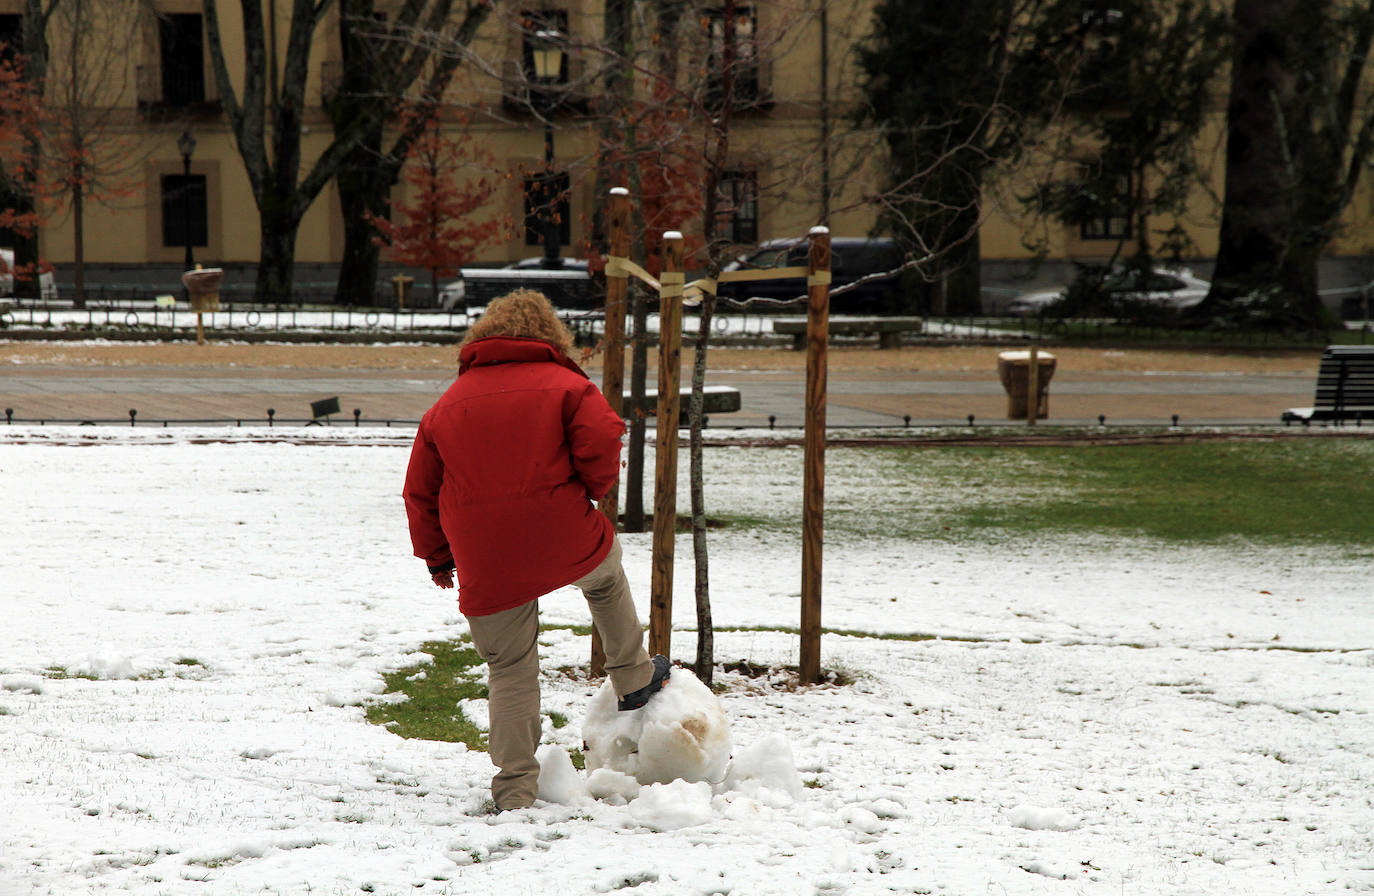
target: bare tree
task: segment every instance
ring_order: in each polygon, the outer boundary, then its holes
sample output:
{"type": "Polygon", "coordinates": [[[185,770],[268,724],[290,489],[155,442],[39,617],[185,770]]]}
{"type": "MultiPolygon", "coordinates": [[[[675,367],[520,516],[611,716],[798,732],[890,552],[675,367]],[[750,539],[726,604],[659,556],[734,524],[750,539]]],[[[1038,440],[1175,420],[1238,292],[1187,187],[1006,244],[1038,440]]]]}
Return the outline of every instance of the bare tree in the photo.
{"type": "MultiPolygon", "coordinates": [[[[280,303],[289,300],[297,232],[304,214],[328,182],[336,176],[354,151],[374,139],[395,98],[420,76],[430,55],[430,44],[414,40],[397,40],[383,52],[388,77],[380,94],[364,94],[376,101],[361,105],[347,121],[336,117],[334,141],[307,167],[302,156],[302,132],[310,54],[318,27],[333,4],[328,0],[292,0],[282,65],[268,51],[268,25],[258,0],[240,0],[245,58],[242,84],[236,85],[230,74],[220,27],[218,0],[205,0],[208,48],[220,99],[238,148],[260,216],[260,255],[256,289],[259,300],[280,303]]],[[[412,1],[402,5],[395,33],[436,35],[472,33],[449,23],[454,0],[412,1]]],[[[461,21],[473,31],[492,5],[484,0],[471,0],[461,21]]]]}
{"type": "Polygon", "coordinates": [[[53,17],[63,38],[49,58],[43,131],[55,199],[69,203],[73,226],[74,253],[73,258],[74,300],[76,307],[84,307],[85,227],[87,202],[108,203],[133,194],[146,157],[123,126],[117,101],[129,88],[128,46],[136,44],[142,9],[141,0],[63,0],[53,17]]]}

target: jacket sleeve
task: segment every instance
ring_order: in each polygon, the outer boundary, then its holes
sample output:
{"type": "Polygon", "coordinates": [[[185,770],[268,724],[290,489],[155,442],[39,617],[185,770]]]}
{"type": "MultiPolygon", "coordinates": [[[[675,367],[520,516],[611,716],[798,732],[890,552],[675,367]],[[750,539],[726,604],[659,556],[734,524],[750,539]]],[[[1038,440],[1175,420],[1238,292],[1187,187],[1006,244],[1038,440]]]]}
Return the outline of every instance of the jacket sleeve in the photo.
{"type": "Polygon", "coordinates": [[[438,506],[440,488],[443,478],[443,462],[422,421],[412,448],[403,494],[414,553],[433,570],[437,567],[450,568],[453,562],[452,552],[441,525],[438,506]]]}
{"type": "Polygon", "coordinates": [[[606,496],[618,479],[620,466],[621,438],[625,430],[624,422],[610,407],[600,390],[589,381],[579,394],[574,396],[575,404],[565,426],[573,467],[578,477],[586,487],[588,498],[597,502],[606,496]]]}

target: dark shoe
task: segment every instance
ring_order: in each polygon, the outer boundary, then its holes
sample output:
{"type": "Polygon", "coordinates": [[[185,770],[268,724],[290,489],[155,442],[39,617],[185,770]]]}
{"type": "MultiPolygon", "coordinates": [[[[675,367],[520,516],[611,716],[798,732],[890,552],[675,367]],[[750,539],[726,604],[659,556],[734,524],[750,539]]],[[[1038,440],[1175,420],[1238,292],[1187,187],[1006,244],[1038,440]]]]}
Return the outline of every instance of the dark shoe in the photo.
{"type": "Polygon", "coordinates": [[[620,697],[618,701],[618,711],[629,711],[638,709],[644,706],[652,696],[666,685],[671,673],[670,661],[664,655],[655,655],[652,659],[654,669],[653,676],[649,684],[642,688],[620,697]]]}

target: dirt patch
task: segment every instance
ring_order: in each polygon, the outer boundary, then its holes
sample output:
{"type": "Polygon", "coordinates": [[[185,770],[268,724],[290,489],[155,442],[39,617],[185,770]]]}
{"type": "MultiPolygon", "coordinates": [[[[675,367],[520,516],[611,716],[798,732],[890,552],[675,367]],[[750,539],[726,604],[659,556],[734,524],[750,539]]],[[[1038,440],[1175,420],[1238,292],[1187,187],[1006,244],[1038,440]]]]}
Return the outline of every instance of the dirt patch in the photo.
{"type": "MultiPolygon", "coordinates": [[[[458,349],[452,346],[408,345],[306,345],[218,343],[140,343],[0,342],[0,365],[75,367],[136,367],[331,370],[454,370],[458,349]]],[[[1315,373],[1321,349],[1260,351],[1052,348],[1060,370],[1081,373],[1110,372],[1181,372],[1252,374],[1315,373]]],[[[859,347],[833,347],[828,354],[828,368],[835,372],[984,372],[996,369],[998,346],[908,346],[889,350],[859,347]]],[[[805,353],[774,347],[766,348],[715,348],[709,353],[712,370],[804,371],[805,353]]],[[[588,370],[600,370],[601,355],[579,358],[588,370]]],[[[691,368],[691,349],[683,349],[684,369],[691,368]]],[[[657,368],[656,352],[650,351],[650,371],[657,368]]]]}

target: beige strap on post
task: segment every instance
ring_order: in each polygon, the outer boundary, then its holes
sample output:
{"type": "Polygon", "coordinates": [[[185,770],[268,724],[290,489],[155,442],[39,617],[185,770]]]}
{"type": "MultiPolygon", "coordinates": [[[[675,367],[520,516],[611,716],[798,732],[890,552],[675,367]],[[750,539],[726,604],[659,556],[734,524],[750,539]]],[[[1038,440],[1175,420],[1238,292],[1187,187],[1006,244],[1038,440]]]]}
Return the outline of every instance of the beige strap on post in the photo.
{"type": "Polygon", "coordinates": [[[832,281],[832,271],[818,271],[813,274],[807,276],[807,282],[808,286],[829,285],[832,281]]]}
{"type": "Polygon", "coordinates": [[[685,274],[679,271],[662,273],[660,280],[660,294],[664,297],[683,296],[685,288],[685,274]]]}
{"type": "Polygon", "coordinates": [[[659,281],[651,276],[648,272],[628,258],[619,256],[608,256],[606,261],[605,272],[607,276],[626,278],[632,275],[639,279],[656,291],[661,287],[659,281]]]}

